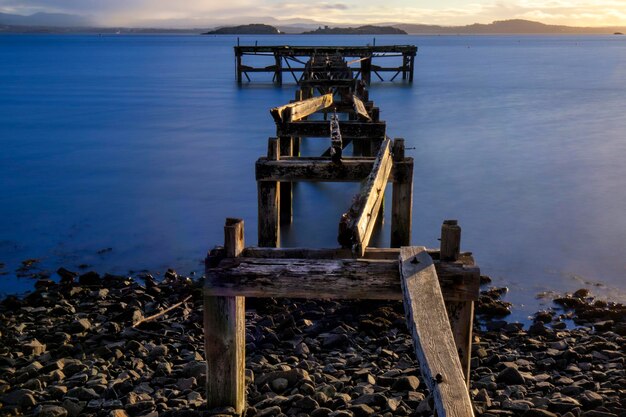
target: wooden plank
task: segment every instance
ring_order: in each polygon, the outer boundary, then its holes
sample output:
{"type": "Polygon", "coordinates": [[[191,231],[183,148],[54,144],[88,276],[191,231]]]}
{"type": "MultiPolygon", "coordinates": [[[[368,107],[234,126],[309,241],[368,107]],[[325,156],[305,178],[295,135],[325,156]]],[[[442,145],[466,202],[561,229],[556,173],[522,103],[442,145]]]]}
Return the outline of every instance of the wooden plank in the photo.
{"type": "MultiPolygon", "coordinates": [[[[259,297],[324,298],[351,299],[381,299],[398,300],[402,299],[397,258],[392,260],[346,259],[328,259],[314,258],[310,259],[247,257],[217,259],[208,263],[206,271],[206,285],[213,295],[259,297]]],[[[453,264],[448,266],[438,278],[446,301],[464,301],[478,298],[479,288],[479,271],[476,267],[453,264]]],[[[258,248],[254,250],[268,250],[258,248]]]]}
{"type": "MultiPolygon", "coordinates": [[[[257,181],[325,182],[359,182],[365,180],[373,169],[375,159],[363,157],[354,158],[343,157],[340,164],[334,163],[328,158],[283,158],[279,161],[275,161],[264,158],[257,160],[255,168],[257,181]]],[[[412,176],[413,158],[405,158],[404,160],[393,164],[388,180],[395,182],[405,182],[408,177],[412,176]]]]}
{"type": "MultiPolygon", "coordinates": [[[[349,259],[354,257],[351,249],[341,248],[303,248],[299,247],[285,248],[248,247],[244,249],[243,256],[257,258],[273,258],[278,259],[282,258],[305,259],[349,259]]],[[[363,258],[375,260],[397,260],[400,252],[399,248],[385,248],[367,247],[363,258]]],[[[442,265],[461,265],[474,266],[474,260],[471,252],[464,252],[460,254],[459,261],[455,263],[442,263],[442,265]]],[[[439,249],[427,248],[429,255],[436,261],[440,259],[440,253],[439,249]]],[[[216,247],[215,252],[216,256],[226,257],[216,247]]]]}
{"type": "Polygon", "coordinates": [[[333,102],[333,94],[324,94],[326,95],[311,98],[270,109],[270,112],[276,123],[284,123],[302,120],[306,117],[316,112],[332,106],[333,102]]]}
{"type": "Polygon", "coordinates": [[[474,413],[453,337],[437,275],[432,260],[423,247],[402,247],[400,253],[400,272],[404,303],[408,326],[412,336],[415,350],[423,378],[434,398],[435,410],[438,417],[473,417],[474,413]]]}
{"type": "MultiPolygon", "coordinates": [[[[217,296],[208,289],[204,296],[204,310],[205,352],[207,364],[206,395],[208,408],[233,406],[237,413],[242,413],[245,407],[245,298],[240,296],[217,296]]],[[[244,247],[244,238],[243,221],[239,219],[227,219],[224,230],[225,236],[225,251],[229,256],[236,257],[240,255],[244,247]]]]}
{"type": "Polygon", "coordinates": [[[367,121],[372,121],[371,117],[370,116],[367,112],[366,108],[363,102],[358,96],[354,95],[352,95],[354,109],[357,115],[359,116],[363,119],[367,121]]]}
{"type": "MultiPolygon", "coordinates": [[[[330,137],[330,125],[325,121],[307,121],[288,122],[277,126],[278,136],[309,137],[321,137],[326,138],[330,137]]],[[[339,121],[340,129],[344,138],[384,138],[386,131],[386,125],[385,121],[379,122],[339,121]]]]}
{"type": "Polygon", "coordinates": [[[389,138],[386,138],[381,146],[371,172],[359,195],[356,196],[354,202],[349,210],[343,214],[340,223],[338,241],[342,247],[351,248],[360,256],[362,256],[366,247],[368,246],[371,235],[378,216],[393,163],[391,153],[391,142],[389,138]]]}
{"type": "Polygon", "coordinates": [[[304,56],[332,54],[340,54],[345,57],[365,57],[374,54],[397,53],[412,54],[417,52],[418,48],[414,45],[393,45],[359,46],[339,46],[319,45],[315,46],[279,45],[242,45],[234,47],[235,53],[245,54],[276,53],[288,56],[304,56]]]}
{"type": "MultiPolygon", "coordinates": [[[[396,247],[409,246],[410,244],[412,229],[413,182],[411,172],[406,181],[401,182],[397,181],[393,183],[392,196],[391,233],[390,247],[396,247]]],[[[400,161],[404,159],[404,140],[398,138],[394,140],[393,153],[394,161],[400,161]]]]}

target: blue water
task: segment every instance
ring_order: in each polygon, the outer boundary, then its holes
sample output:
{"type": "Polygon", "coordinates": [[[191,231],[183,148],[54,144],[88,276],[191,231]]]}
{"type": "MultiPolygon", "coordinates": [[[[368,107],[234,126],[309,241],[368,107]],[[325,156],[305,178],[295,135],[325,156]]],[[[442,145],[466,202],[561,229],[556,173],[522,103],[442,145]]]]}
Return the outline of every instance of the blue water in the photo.
{"type": "MultiPolygon", "coordinates": [[[[208,248],[221,243],[225,217],[244,217],[247,244],[256,244],[256,187],[253,162],[266,152],[267,138],[276,131],[267,109],[293,99],[294,85],[277,88],[257,75],[256,82],[239,88],[234,81],[233,37],[169,36],[100,36],[0,35],[0,263],[0,293],[23,292],[33,283],[15,276],[22,259],[39,258],[41,269],[76,268],[82,263],[102,272],[161,271],[170,266],[183,273],[202,272],[202,260],[208,248]]],[[[493,276],[496,285],[509,286],[520,318],[546,301],[534,299],[539,291],[571,291],[585,286],[619,301],[626,301],[626,62],[626,38],[615,36],[378,36],[377,44],[418,44],[415,83],[374,83],[370,92],[392,137],[404,137],[415,160],[413,243],[435,248],[442,219],[457,218],[463,229],[463,249],[473,251],[484,273],[493,276]]],[[[282,234],[283,246],[335,247],[337,222],[359,186],[352,184],[297,184],[293,225],[282,234]]],[[[371,36],[265,36],[240,38],[244,44],[367,44],[371,36]]],[[[317,138],[305,142],[303,152],[314,156],[327,144],[317,138]]],[[[383,228],[374,244],[388,246],[389,212],[383,228]]]]}

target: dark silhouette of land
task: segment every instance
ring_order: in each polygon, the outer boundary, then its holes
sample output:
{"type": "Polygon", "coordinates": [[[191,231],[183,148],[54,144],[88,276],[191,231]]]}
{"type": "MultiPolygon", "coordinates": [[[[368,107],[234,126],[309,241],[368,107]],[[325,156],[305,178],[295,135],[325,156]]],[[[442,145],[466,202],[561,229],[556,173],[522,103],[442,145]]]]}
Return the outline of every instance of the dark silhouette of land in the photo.
{"type": "Polygon", "coordinates": [[[207,35],[224,34],[281,34],[280,30],[273,26],[262,24],[250,24],[246,25],[242,25],[229,27],[225,27],[203,33],[203,34],[207,35]]]}
{"type": "Polygon", "coordinates": [[[303,32],[303,34],[328,34],[332,35],[337,34],[346,34],[369,35],[378,35],[391,34],[398,35],[407,34],[407,31],[390,26],[380,26],[367,25],[363,26],[342,28],[344,27],[336,27],[332,28],[328,26],[320,27],[316,30],[303,32]]]}

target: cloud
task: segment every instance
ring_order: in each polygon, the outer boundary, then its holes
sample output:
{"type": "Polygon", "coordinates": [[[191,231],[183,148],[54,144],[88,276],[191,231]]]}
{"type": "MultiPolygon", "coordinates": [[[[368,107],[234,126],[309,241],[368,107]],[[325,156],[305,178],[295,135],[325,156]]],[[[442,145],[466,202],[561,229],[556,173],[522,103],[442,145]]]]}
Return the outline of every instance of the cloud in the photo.
{"type": "Polygon", "coordinates": [[[259,16],[272,16],[278,19],[290,19],[305,18],[327,23],[370,23],[385,22],[427,23],[446,25],[457,25],[477,22],[486,23],[496,20],[521,18],[541,21],[545,23],[583,26],[626,25],[626,0],[500,0],[469,3],[458,0],[386,0],[385,7],[381,7],[378,0],[344,0],[340,2],[317,2],[288,0],[229,0],[225,2],[210,0],[186,0],[182,1],[164,0],[0,0],[0,12],[27,14],[38,12],[66,13],[87,16],[99,23],[110,25],[134,25],[157,24],[161,22],[176,22],[180,25],[209,25],[216,22],[236,20],[250,21],[259,16]]]}

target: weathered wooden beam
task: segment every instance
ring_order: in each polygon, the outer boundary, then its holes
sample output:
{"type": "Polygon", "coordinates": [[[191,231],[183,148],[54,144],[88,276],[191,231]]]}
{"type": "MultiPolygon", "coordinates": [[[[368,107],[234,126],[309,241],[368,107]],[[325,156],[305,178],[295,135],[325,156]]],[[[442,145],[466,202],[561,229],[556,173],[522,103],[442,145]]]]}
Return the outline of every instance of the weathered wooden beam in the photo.
{"type": "Polygon", "coordinates": [[[404,303],[408,326],[413,339],[415,351],[423,378],[433,396],[435,408],[438,417],[473,417],[474,413],[456,348],[437,275],[432,260],[423,247],[402,247],[400,255],[400,272],[404,303]]]}
{"type": "MultiPolygon", "coordinates": [[[[340,46],[318,45],[313,46],[283,45],[239,45],[234,47],[235,53],[250,54],[271,54],[278,53],[285,56],[298,56],[327,55],[339,54],[345,57],[366,57],[375,54],[415,54],[418,49],[416,45],[387,45],[353,46],[340,46]]],[[[389,57],[395,55],[385,55],[389,57]]]]}
{"type": "MultiPolygon", "coordinates": [[[[412,166],[410,166],[411,173],[405,177],[406,181],[397,181],[393,182],[392,195],[391,232],[390,246],[395,247],[410,246],[412,227],[413,184],[412,171],[412,166]]],[[[393,153],[394,162],[404,161],[405,155],[404,139],[398,138],[394,140],[393,153]]]]}
{"type": "MultiPolygon", "coordinates": [[[[258,195],[258,246],[275,247],[279,246],[280,228],[280,223],[279,219],[280,211],[280,189],[278,180],[273,181],[257,181],[258,195]]],[[[280,158],[279,138],[270,138],[268,142],[268,161],[278,162],[280,158]]]]}
{"type": "MultiPolygon", "coordinates": [[[[314,258],[308,259],[251,257],[227,258],[217,258],[209,262],[206,271],[206,287],[211,289],[211,294],[226,295],[238,295],[252,297],[325,298],[350,299],[378,299],[401,300],[402,296],[397,258],[392,260],[346,259],[330,259],[314,258]]],[[[458,265],[447,265],[438,279],[446,300],[461,301],[478,298],[479,272],[477,267],[458,265]]]]}
{"type": "Polygon", "coordinates": [[[368,245],[383,199],[388,180],[393,164],[391,153],[391,140],[387,137],[381,146],[371,172],[360,193],[354,198],[354,202],[347,212],[343,214],[339,226],[338,241],[343,248],[351,248],[361,257],[364,253],[365,249],[368,245]]]}
{"type": "MultiPolygon", "coordinates": [[[[322,137],[326,138],[330,137],[330,125],[323,121],[306,121],[288,122],[277,126],[278,136],[311,137],[322,137]]],[[[340,121],[340,127],[343,137],[348,138],[385,138],[386,126],[385,121],[379,122],[340,121]]]]}
{"type": "MultiPolygon", "coordinates": [[[[343,157],[340,164],[334,163],[328,158],[283,158],[279,161],[261,158],[256,161],[256,181],[326,182],[360,182],[367,178],[373,168],[375,159],[364,157],[353,158],[343,157]]],[[[412,174],[413,158],[406,158],[402,161],[394,162],[388,181],[406,182],[412,174]]]]}
{"type": "Polygon", "coordinates": [[[326,95],[311,98],[270,109],[270,112],[276,123],[280,124],[290,122],[299,121],[316,112],[332,106],[333,102],[333,94],[324,94],[326,95]]]}
{"type": "MultiPolygon", "coordinates": [[[[354,255],[350,249],[344,248],[277,248],[255,247],[247,247],[241,255],[245,257],[279,259],[291,258],[294,259],[347,259],[354,258],[354,255]]],[[[364,259],[379,260],[397,260],[400,252],[400,248],[383,248],[367,247],[363,256],[364,259]]],[[[471,251],[461,253],[457,262],[443,262],[441,264],[458,272],[460,267],[466,266],[473,267],[475,264],[471,251]]],[[[434,261],[440,260],[440,252],[439,248],[426,248],[427,251],[434,261]]],[[[215,251],[215,256],[221,257],[225,257],[219,247],[211,251],[215,251]]]]}
{"type": "MultiPolygon", "coordinates": [[[[221,296],[212,293],[210,288],[206,288],[204,298],[204,316],[205,350],[207,365],[206,394],[208,408],[234,406],[236,413],[243,413],[245,406],[245,298],[240,296],[221,296]]],[[[225,252],[234,259],[240,255],[244,248],[244,239],[243,220],[237,219],[227,219],[224,229],[225,239],[225,252]]]]}
{"type": "Polygon", "coordinates": [[[366,109],[365,105],[361,99],[357,96],[356,95],[352,95],[353,105],[355,111],[358,116],[367,121],[372,121],[372,120],[366,109]]]}

